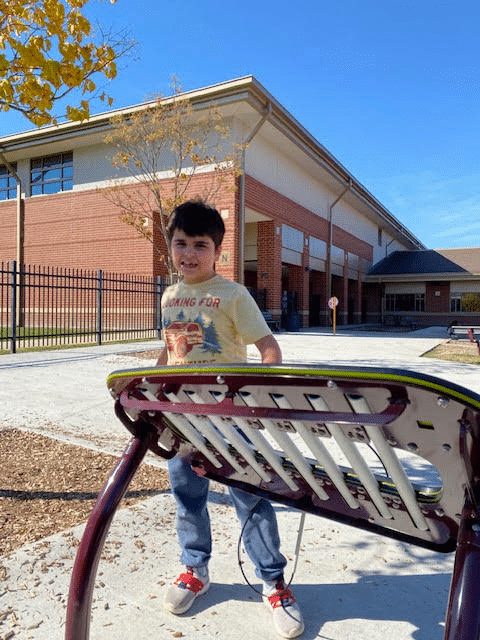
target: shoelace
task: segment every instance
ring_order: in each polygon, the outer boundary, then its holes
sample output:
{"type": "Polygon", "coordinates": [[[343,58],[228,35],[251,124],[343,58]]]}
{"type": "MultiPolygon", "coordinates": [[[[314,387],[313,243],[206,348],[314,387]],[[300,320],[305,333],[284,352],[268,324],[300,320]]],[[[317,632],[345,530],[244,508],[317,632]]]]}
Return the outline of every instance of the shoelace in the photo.
{"type": "Polygon", "coordinates": [[[198,593],[204,586],[204,583],[193,575],[193,569],[187,569],[189,570],[185,573],[180,574],[180,575],[174,583],[181,588],[190,590],[194,593],[198,593]]]}
{"type": "Polygon", "coordinates": [[[284,608],[293,605],[296,601],[290,589],[286,587],[283,582],[279,582],[276,586],[276,591],[268,597],[269,601],[273,609],[280,607],[284,608]]]}

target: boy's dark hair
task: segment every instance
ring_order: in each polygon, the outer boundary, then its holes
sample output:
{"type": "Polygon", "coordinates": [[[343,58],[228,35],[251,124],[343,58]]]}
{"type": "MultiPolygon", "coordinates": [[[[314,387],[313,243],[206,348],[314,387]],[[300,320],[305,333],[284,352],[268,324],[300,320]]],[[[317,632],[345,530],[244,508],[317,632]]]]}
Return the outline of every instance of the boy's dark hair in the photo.
{"type": "Polygon", "coordinates": [[[221,245],[225,231],[225,226],[222,218],[217,209],[199,200],[189,200],[177,206],[173,211],[167,225],[167,236],[170,244],[175,230],[177,229],[182,231],[189,236],[207,235],[213,239],[216,249],[221,245]]]}

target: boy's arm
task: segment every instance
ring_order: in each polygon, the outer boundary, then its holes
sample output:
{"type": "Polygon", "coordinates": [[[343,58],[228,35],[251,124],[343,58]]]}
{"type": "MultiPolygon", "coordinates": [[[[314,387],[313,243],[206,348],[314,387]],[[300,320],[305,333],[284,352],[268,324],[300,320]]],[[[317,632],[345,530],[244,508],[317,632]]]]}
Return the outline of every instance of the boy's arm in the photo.
{"type": "Polygon", "coordinates": [[[260,353],[262,362],[264,364],[281,364],[282,360],[282,355],[280,347],[277,341],[272,334],[270,334],[255,342],[255,345],[258,349],[260,353]]]}
{"type": "Polygon", "coordinates": [[[157,365],[162,366],[162,365],[166,365],[168,360],[167,351],[166,347],[164,347],[157,361],[157,365]]]}

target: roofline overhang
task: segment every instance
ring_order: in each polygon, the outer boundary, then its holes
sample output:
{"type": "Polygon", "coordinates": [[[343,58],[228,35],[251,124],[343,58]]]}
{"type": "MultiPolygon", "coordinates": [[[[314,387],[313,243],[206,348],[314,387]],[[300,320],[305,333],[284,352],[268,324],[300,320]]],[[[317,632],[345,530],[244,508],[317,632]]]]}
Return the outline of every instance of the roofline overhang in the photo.
{"type": "Polygon", "coordinates": [[[383,283],[406,282],[421,282],[456,281],[468,280],[477,281],[480,279],[480,274],[473,274],[468,272],[466,273],[444,273],[432,274],[428,273],[420,274],[402,274],[380,275],[365,275],[362,282],[371,283],[383,283]]]}
{"type": "MultiPolygon", "coordinates": [[[[384,223],[391,235],[395,235],[412,249],[423,250],[427,248],[403,225],[312,135],[258,82],[253,75],[242,77],[194,90],[183,92],[182,96],[189,99],[195,109],[204,108],[212,102],[219,106],[242,101],[247,103],[261,115],[270,108],[268,121],[307,155],[317,163],[337,181],[342,189],[348,187],[350,193],[371,210],[374,216],[384,223]]],[[[117,109],[91,116],[87,121],[79,122],[70,121],[26,131],[12,135],[0,137],[0,149],[8,159],[9,153],[76,137],[105,133],[110,129],[112,116],[126,115],[146,108],[156,102],[152,100],[125,108],[117,109]]],[[[173,95],[164,100],[174,100],[173,95]]]]}

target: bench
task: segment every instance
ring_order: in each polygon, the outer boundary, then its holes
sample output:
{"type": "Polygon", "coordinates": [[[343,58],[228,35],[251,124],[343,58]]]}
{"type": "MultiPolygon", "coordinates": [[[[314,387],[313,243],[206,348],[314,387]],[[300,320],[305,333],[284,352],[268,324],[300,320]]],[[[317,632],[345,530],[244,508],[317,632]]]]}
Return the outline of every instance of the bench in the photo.
{"type": "Polygon", "coordinates": [[[274,320],[272,315],[271,312],[267,311],[262,311],[262,314],[268,326],[272,331],[279,332],[280,330],[280,321],[278,320],[274,320]]]}
{"type": "Polygon", "coordinates": [[[148,450],[167,459],[179,454],[209,478],[295,508],[374,533],[442,553],[456,553],[446,610],[445,640],[478,640],[480,613],[480,395],[443,380],[405,370],[373,368],[242,365],[187,366],[115,371],[106,381],[114,399],[115,413],[133,436],[106,483],[87,522],[73,568],[67,610],[65,640],[88,640],[91,603],[97,567],[109,526],[120,501],[148,450]]]}
{"type": "Polygon", "coordinates": [[[454,325],[449,328],[449,332],[454,338],[459,339],[468,339],[472,342],[474,342],[480,338],[480,326],[471,326],[473,327],[454,325]]]}
{"type": "Polygon", "coordinates": [[[472,343],[476,343],[478,352],[480,355],[480,327],[466,327],[455,325],[449,328],[449,334],[451,338],[458,339],[466,338],[472,343]]]}

